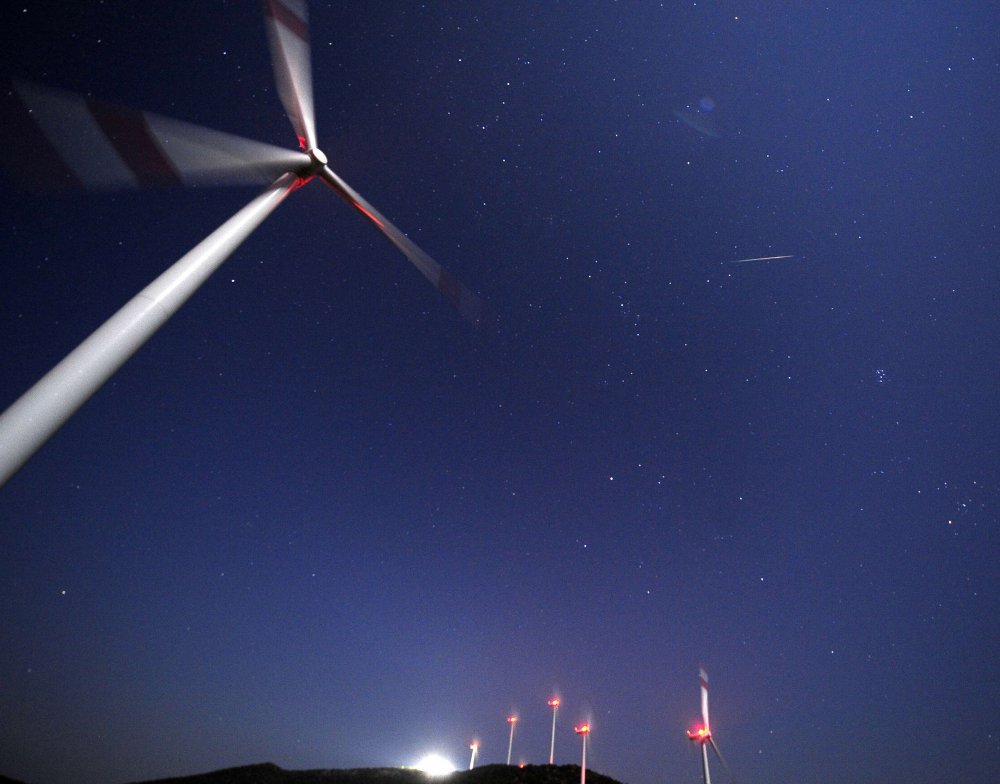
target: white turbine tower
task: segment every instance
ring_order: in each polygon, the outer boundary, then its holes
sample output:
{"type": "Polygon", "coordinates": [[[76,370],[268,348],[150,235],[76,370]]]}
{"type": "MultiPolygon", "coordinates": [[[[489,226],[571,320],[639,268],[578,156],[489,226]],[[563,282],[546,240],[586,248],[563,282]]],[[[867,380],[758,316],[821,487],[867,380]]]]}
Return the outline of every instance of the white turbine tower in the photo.
{"type": "Polygon", "coordinates": [[[0,487],[192,296],[197,289],[292,191],[318,177],[392,242],[410,261],[471,323],[479,322],[479,298],[417,246],[327,166],[327,156],[317,146],[313,107],[306,0],[264,0],[265,19],[280,98],[297,136],[301,150],[288,150],[150,114],[109,106],[85,97],[53,92],[18,80],[7,87],[0,124],[0,153],[15,177],[43,188],[120,188],[159,184],[269,184],[266,189],[134,297],[0,415],[0,487]]]}
{"type": "Polygon", "coordinates": [[[507,717],[507,721],[510,726],[508,751],[506,764],[510,766],[512,755],[512,747],[515,728],[518,721],[518,717],[515,713],[507,717]]]}
{"type": "Polygon", "coordinates": [[[589,723],[585,723],[574,728],[575,732],[582,737],[582,741],[581,774],[580,784],[585,784],[586,780],[586,758],[587,742],[591,729],[589,723]]]}
{"type": "Polygon", "coordinates": [[[553,697],[548,702],[549,707],[552,708],[553,713],[551,739],[550,744],[549,766],[554,765],[554,745],[556,722],[556,718],[561,700],[557,697],[553,697]]]}
{"type": "Polygon", "coordinates": [[[711,784],[710,777],[708,755],[708,746],[711,746],[719,760],[729,773],[728,766],[720,752],[711,733],[709,720],[708,701],[708,676],[705,668],[701,667],[699,671],[701,698],[702,724],[693,730],[688,730],[687,735],[691,741],[699,744],[702,760],[702,767],[704,784],[711,784]]]}

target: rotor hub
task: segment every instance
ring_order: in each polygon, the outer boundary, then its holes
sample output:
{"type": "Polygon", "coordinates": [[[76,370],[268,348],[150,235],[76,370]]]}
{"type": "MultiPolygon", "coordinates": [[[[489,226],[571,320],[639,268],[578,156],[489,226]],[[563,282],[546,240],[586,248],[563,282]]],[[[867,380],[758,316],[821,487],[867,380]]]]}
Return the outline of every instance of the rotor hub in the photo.
{"type": "Polygon", "coordinates": [[[325,154],[318,147],[313,147],[306,151],[312,163],[311,169],[318,171],[327,165],[328,160],[325,154]]]}

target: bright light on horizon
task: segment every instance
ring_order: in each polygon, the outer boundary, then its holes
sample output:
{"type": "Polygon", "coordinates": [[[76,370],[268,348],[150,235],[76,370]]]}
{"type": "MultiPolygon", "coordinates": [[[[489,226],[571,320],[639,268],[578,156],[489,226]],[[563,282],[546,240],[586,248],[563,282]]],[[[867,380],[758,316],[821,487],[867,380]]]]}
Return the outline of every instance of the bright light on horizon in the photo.
{"type": "Polygon", "coordinates": [[[425,756],[414,765],[415,768],[424,772],[430,776],[443,776],[456,772],[456,766],[442,755],[436,753],[432,753],[425,756]]]}

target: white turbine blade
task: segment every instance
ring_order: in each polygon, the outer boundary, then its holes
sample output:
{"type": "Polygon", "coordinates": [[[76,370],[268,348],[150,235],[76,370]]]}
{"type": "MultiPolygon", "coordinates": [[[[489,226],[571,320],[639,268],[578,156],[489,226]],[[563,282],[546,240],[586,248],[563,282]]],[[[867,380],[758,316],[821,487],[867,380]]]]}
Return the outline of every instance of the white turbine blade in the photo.
{"type": "Polygon", "coordinates": [[[289,171],[297,171],[310,164],[307,155],[153,114],[110,105],[79,95],[53,90],[16,79],[3,97],[2,145],[6,166],[20,180],[33,189],[46,190],[71,188],[114,189],[183,184],[261,185],[289,171]]]}
{"type": "Polygon", "coordinates": [[[307,7],[305,0],[264,0],[265,18],[278,92],[287,114],[292,123],[302,149],[307,150],[316,146],[310,56],[310,50],[307,7]]]}
{"type": "Polygon", "coordinates": [[[197,291],[200,286],[300,182],[295,174],[285,174],[142,290],[0,415],[0,487],[197,291]]]}
{"type": "Polygon", "coordinates": [[[299,151],[282,148],[152,114],[146,114],[147,123],[153,135],[176,168],[185,184],[255,185],[272,180],[284,173],[297,171],[310,164],[308,156],[299,151]]]}
{"type": "Polygon", "coordinates": [[[454,305],[466,320],[473,324],[479,324],[482,314],[482,305],[478,297],[456,278],[410,240],[396,227],[326,165],[319,173],[323,180],[341,196],[347,203],[354,207],[381,231],[442,294],[454,305]]]}
{"type": "Polygon", "coordinates": [[[710,731],[708,704],[708,676],[704,667],[699,668],[699,674],[701,694],[701,705],[704,729],[708,732],[710,731]]]}

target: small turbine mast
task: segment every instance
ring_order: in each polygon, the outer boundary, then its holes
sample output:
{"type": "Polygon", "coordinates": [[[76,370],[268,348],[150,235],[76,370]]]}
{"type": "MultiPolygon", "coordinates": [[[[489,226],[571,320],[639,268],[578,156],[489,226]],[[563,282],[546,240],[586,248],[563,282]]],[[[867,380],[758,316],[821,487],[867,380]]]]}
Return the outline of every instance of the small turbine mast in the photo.
{"type": "Polygon", "coordinates": [[[512,750],[515,727],[519,719],[518,715],[515,713],[507,716],[506,722],[510,725],[509,736],[509,740],[506,765],[510,765],[512,757],[512,750]]]}
{"type": "Polygon", "coordinates": [[[587,742],[591,729],[589,722],[584,723],[574,727],[574,732],[582,737],[582,746],[581,763],[580,767],[581,773],[580,784],[586,784],[586,760],[587,742]]]}

